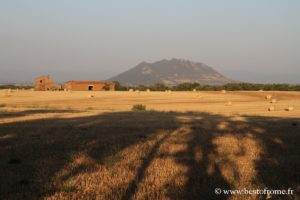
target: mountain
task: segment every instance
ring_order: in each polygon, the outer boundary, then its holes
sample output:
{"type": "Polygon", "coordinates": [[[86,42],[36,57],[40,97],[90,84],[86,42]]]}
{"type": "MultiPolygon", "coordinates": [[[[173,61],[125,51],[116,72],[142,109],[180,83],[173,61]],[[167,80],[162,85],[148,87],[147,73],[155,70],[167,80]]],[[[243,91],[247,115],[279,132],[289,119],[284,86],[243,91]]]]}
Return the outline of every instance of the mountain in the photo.
{"type": "Polygon", "coordinates": [[[190,82],[194,83],[195,82],[202,84],[216,85],[228,83],[233,81],[227,78],[213,69],[213,68],[202,63],[195,63],[187,60],[179,59],[175,59],[167,60],[165,59],[160,61],[152,63],[143,62],[132,68],[112,78],[108,79],[108,81],[117,81],[124,85],[130,86],[143,85],[151,85],[157,83],[162,83],[166,85],[171,86],[176,85],[181,83],[190,82]]]}

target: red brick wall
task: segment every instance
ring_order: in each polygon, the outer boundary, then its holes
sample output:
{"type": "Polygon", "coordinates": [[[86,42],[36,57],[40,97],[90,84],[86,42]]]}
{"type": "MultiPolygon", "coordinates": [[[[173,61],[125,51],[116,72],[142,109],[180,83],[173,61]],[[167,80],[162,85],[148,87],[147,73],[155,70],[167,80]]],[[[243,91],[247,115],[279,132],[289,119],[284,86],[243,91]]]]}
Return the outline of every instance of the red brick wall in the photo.
{"type": "Polygon", "coordinates": [[[93,87],[92,91],[98,91],[111,90],[115,90],[115,84],[113,83],[102,82],[86,81],[83,82],[79,81],[70,81],[65,84],[65,89],[69,90],[78,91],[89,91],[89,86],[91,86],[93,87]]]}

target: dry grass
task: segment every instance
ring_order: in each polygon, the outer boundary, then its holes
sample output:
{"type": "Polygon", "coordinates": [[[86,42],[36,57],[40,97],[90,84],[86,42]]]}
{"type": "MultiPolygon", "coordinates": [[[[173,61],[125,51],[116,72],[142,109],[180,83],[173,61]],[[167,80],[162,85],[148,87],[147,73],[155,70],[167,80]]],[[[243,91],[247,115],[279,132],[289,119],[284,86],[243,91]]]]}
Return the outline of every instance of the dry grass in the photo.
{"type": "Polygon", "coordinates": [[[293,106],[289,106],[285,109],[288,111],[293,111],[294,109],[294,107],[293,106]]]}
{"type": "Polygon", "coordinates": [[[266,98],[268,100],[272,98],[272,95],[266,95],[265,99],[266,98]]]}
{"type": "Polygon", "coordinates": [[[268,108],[268,111],[275,111],[275,106],[272,106],[268,108]]]}
{"type": "MultiPolygon", "coordinates": [[[[0,110],[0,199],[205,199],[265,199],[265,196],[248,195],[216,196],[213,188],[234,189],[262,189],[266,187],[270,189],[286,189],[299,187],[300,155],[299,143],[300,121],[299,116],[300,93],[273,93],[280,100],[276,105],[276,110],[270,113],[265,109],[271,104],[265,101],[264,92],[228,92],[224,94],[217,92],[200,92],[201,99],[193,92],[186,93],[144,92],[137,93],[121,92],[100,92],[93,98],[86,98],[88,93],[80,92],[43,92],[20,91],[7,100],[7,98],[0,99],[0,104],[5,103],[7,111],[0,110]],[[137,112],[130,112],[133,104],[143,104],[157,111],[137,112]],[[293,113],[284,111],[290,105],[294,105],[293,113]],[[229,99],[233,104],[229,107],[223,104],[229,99]],[[47,106],[56,109],[40,109],[47,106]],[[31,105],[37,107],[28,109],[31,105]]],[[[295,199],[297,196],[273,196],[272,199],[295,199]]]]}
{"type": "Polygon", "coordinates": [[[271,99],[270,103],[276,103],[278,101],[275,99],[271,99]]]}

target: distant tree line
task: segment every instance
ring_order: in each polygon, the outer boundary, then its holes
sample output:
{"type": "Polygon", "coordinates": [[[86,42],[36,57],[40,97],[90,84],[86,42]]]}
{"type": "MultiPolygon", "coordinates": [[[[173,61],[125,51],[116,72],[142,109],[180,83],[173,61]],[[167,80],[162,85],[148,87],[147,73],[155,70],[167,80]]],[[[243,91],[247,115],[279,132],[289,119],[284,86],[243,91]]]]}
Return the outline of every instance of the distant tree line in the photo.
{"type": "Polygon", "coordinates": [[[10,84],[6,84],[4,85],[0,85],[0,89],[30,89],[34,87],[32,86],[21,86],[10,84]]]}
{"type": "MultiPolygon", "coordinates": [[[[120,82],[114,82],[116,83],[115,87],[116,91],[129,91],[130,89],[142,91],[147,91],[145,90],[150,89],[152,91],[164,91],[168,90],[177,91],[191,91],[195,90],[202,91],[219,91],[223,90],[232,91],[237,91],[241,90],[248,91],[255,91],[259,90],[270,91],[300,91],[300,85],[286,84],[266,84],[244,83],[230,83],[222,85],[202,85],[198,83],[182,83],[175,86],[167,86],[161,83],[157,83],[149,86],[142,85],[134,86],[124,86],[119,83],[120,82]]],[[[0,89],[30,89],[34,87],[30,86],[21,86],[10,84],[6,85],[0,85],[0,89]]]]}
{"type": "Polygon", "coordinates": [[[266,84],[244,83],[230,83],[222,85],[202,85],[198,83],[182,83],[175,86],[170,87],[160,83],[157,83],[149,86],[139,85],[134,87],[132,86],[123,86],[118,82],[116,82],[116,88],[114,88],[118,91],[127,91],[131,89],[136,90],[143,91],[147,91],[145,90],[150,89],[152,91],[163,91],[167,90],[178,91],[191,91],[195,90],[204,91],[219,91],[223,90],[232,91],[237,91],[241,90],[248,91],[255,91],[259,90],[270,91],[300,91],[300,85],[284,84],[266,84]]]}

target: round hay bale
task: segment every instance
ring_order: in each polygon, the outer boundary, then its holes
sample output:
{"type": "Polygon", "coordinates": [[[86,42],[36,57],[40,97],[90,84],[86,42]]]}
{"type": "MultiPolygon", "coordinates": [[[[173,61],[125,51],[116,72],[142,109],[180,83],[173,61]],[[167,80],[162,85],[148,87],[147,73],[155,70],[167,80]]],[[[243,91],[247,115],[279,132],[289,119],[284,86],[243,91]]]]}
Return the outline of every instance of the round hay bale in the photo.
{"type": "Polygon", "coordinates": [[[275,111],[275,107],[273,106],[272,106],[268,108],[268,111],[275,111]]]}
{"type": "Polygon", "coordinates": [[[276,103],[278,101],[275,99],[271,99],[270,103],[276,103]]]}
{"type": "Polygon", "coordinates": [[[286,111],[293,111],[294,109],[294,107],[292,106],[288,106],[286,109],[286,111]]]}
{"type": "Polygon", "coordinates": [[[148,89],[147,88],[146,92],[150,92],[152,90],[148,89]]]}
{"type": "Polygon", "coordinates": [[[134,90],[133,89],[129,89],[129,92],[134,92],[134,90]]]}
{"type": "Polygon", "coordinates": [[[89,94],[88,97],[89,98],[94,98],[94,95],[93,94],[89,94]]]}
{"type": "Polygon", "coordinates": [[[224,94],[226,93],[226,90],[221,90],[221,93],[224,94]]]}
{"type": "Polygon", "coordinates": [[[225,105],[227,106],[231,106],[232,104],[232,102],[231,101],[227,101],[225,105]]]}
{"type": "Polygon", "coordinates": [[[193,88],[193,92],[196,92],[198,90],[194,89],[193,88]]]}
{"type": "Polygon", "coordinates": [[[272,97],[272,95],[267,95],[266,94],[265,99],[270,100],[272,97]]]}
{"type": "Polygon", "coordinates": [[[2,96],[7,97],[11,97],[12,96],[11,91],[12,90],[5,90],[4,93],[4,95],[2,96]]]}
{"type": "Polygon", "coordinates": [[[263,92],[262,88],[261,90],[260,88],[259,92],[263,92]]]}

